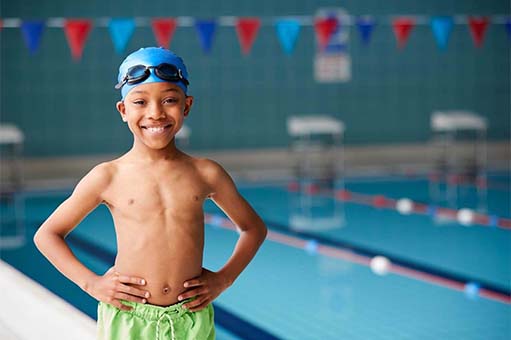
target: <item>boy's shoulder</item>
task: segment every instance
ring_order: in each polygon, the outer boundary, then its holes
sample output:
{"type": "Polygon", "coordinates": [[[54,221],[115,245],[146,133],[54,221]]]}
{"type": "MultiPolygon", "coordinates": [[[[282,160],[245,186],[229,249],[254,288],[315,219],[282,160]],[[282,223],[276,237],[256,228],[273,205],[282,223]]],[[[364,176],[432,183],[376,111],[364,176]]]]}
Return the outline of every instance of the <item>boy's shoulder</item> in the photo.
{"type": "Polygon", "coordinates": [[[117,165],[115,161],[107,161],[98,164],[91,169],[85,177],[90,182],[96,182],[96,184],[107,184],[111,179],[116,170],[117,165]]]}
{"type": "Polygon", "coordinates": [[[103,191],[108,187],[111,182],[113,171],[113,165],[109,162],[103,162],[93,167],[78,183],[73,191],[73,195],[80,196],[85,195],[89,197],[100,197],[103,191]]]}
{"type": "Polygon", "coordinates": [[[114,160],[105,161],[98,164],[91,169],[91,172],[97,174],[95,175],[104,176],[111,176],[116,170],[119,165],[119,159],[112,159],[114,160]]]}
{"type": "Polygon", "coordinates": [[[206,158],[194,158],[195,167],[200,174],[201,178],[213,188],[232,182],[231,178],[225,169],[217,162],[213,160],[206,158]]]}
{"type": "Polygon", "coordinates": [[[192,157],[192,163],[193,161],[195,167],[199,173],[207,178],[214,176],[217,176],[225,172],[224,168],[217,162],[208,158],[192,157]]]}

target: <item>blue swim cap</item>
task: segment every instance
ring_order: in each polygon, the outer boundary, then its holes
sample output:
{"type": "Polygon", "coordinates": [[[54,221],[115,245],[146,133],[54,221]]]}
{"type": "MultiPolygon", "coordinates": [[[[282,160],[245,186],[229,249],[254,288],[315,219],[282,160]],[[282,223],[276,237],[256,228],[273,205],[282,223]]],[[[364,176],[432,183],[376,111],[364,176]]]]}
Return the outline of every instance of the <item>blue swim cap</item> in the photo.
{"type": "MultiPolygon", "coordinates": [[[[118,81],[120,83],[124,79],[129,68],[136,65],[153,66],[157,66],[163,63],[167,63],[176,66],[180,71],[182,76],[186,79],[188,79],[188,73],[185,64],[181,58],[172,52],[162,47],[149,47],[145,48],[141,48],[127,56],[121,64],[119,68],[118,81]]],[[[157,76],[154,69],[150,69],[150,74],[148,78],[138,83],[130,85],[126,83],[121,89],[122,99],[124,99],[130,90],[138,85],[153,82],[172,82],[181,88],[186,95],[187,91],[187,85],[181,81],[173,82],[162,79],[157,76]]]]}

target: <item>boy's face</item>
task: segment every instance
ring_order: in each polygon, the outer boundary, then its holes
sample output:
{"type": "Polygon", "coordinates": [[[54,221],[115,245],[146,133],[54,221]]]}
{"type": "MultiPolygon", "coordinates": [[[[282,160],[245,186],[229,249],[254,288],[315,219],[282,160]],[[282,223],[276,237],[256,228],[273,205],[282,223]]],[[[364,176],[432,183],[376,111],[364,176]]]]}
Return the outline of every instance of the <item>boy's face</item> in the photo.
{"type": "Polygon", "coordinates": [[[128,93],[123,101],[119,101],[116,106],[124,122],[127,122],[129,128],[137,139],[147,146],[153,149],[161,149],[167,147],[182,126],[185,118],[188,114],[193,103],[193,97],[185,95],[181,88],[172,83],[166,82],[151,82],[153,83],[142,84],[135,87],[128,93]]]}

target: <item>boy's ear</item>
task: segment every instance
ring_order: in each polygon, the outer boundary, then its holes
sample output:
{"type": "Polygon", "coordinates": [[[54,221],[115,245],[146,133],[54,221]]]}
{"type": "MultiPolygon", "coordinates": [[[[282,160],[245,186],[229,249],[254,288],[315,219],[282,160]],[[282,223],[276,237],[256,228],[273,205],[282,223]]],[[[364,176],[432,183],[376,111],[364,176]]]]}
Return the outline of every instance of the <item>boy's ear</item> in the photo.
{"type": "Polygon", "coordinates": [[[188,116],[188,115],[193,104],[194,97],[192,96],[186,96],[185,99],[185,103],[184,110],[183,112],[185,117],[188,116]]]}
{"type": "Polygon", "coordinates": [[[122,118],[123,122],[126,122],[127,120],[125,110],[125,105],[123,101],[119,101],[116,103],[116,107],[122,118]]]}

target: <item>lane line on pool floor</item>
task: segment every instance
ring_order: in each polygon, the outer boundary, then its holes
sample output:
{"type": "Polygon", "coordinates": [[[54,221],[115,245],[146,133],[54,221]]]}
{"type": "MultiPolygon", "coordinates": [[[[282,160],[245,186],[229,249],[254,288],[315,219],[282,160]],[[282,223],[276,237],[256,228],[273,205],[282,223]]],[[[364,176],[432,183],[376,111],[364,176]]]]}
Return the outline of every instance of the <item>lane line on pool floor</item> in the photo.
{"type": "MultiPolygon", "coordinates": [[[[481,283],[481,280],[465,279],[448,274],[437,270],[422,268],[412,264],[408,261],[398,259],[394,256],[389,256],[391,262],[387,271],[398,275],[440,286],[450,289],[462,292],[466,291],[467,285],[476,282],[481,283]]],[[[326,256],[340,259],[368,267],[369,267],[373,256],[382,254],[357,247],[346,247],[336,244],[335,246],[324,244],[316,243],[314,252],[326,256]],[[368,256],[367,253],[373,253],[368,256]]],[[[267,237],[269,240],[307,251],[310,245],[311,235],[305,235],[302,233],[298,236],[274,230],[269,230],[267,237]]],[[[484,298],[509,305],[511,304],[511,293],[494,286],[486,282],[478,291],[478,295],[484,298]]],[[[238,232],[236,226],[228,219],[222,216],[214,214],[205,214],[205,222],[215,227],[219,227],[233,231],[238,232]]],[[[273,227],[278,225],[270,223],[273,227]]],[[[293,230],[292,234],[298,233],[293,230]]]]}

